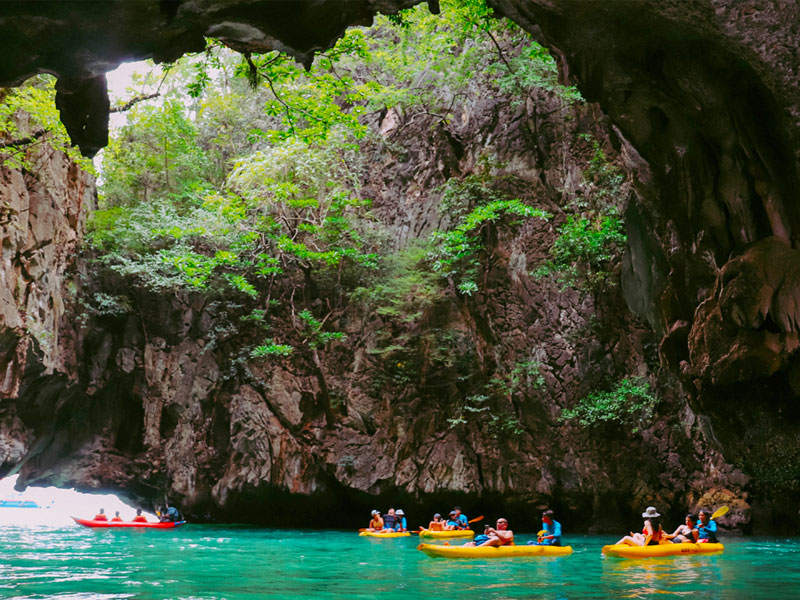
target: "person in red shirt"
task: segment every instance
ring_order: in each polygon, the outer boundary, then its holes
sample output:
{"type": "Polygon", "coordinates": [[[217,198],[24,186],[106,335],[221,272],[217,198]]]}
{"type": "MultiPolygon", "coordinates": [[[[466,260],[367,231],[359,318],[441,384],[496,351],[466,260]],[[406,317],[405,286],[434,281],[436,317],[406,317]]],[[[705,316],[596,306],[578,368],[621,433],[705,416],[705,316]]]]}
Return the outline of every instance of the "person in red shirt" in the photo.
{"type": "Polygon", "coordinates": [[[108,517],[104,512],[104,510],[102,507],[99,511],[99,513],[95,515],[94,520],[97,521],[108,521],[108,517]]]}
{"type": "Polygon", "coordinates": [[[134,522],[147,522],[147,518],[142,514],[142,510],[137,508],[136,515],[132,520],[134,522]]]}

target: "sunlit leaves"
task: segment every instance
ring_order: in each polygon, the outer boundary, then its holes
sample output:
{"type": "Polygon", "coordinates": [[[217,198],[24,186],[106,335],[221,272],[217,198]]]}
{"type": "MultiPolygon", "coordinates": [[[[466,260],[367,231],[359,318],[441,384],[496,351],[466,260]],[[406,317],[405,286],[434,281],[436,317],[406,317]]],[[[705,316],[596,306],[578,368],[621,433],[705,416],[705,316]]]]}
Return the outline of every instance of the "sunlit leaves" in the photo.
{"type": "Polygon", "coordinates": [[[534,218],[547,219],[551,216],[543,210],[527,205],[517,198],[493,201],[476,207],[462,218],[460,223],[451,230],[436,232],[433,237],[437,244],[437,248],[431,255],[434,270],[440,272],[442,276],[455,279],[457,288],[462,294],[471,295],[479,290],[475,279],[479,265],[478,254],[484,244],[480,234],[486,227],[510,216],[517,216],[523,218],[534,218]]]}
{"type": "Polygon", "coordinates": [[[31,78],[19,87],[11,88],[0,88],[0,141],[4,144],[0,149],[0,165],[10,168],[33,168],[29,161],[27,151],[32,145],[45,143],[65,153],[85,170],[93,172],[93,168],[89,160],[81,156],[77,148],[72,147],[71,142],[55,105],[55,77],[48,75],[38,75],[31,78]]]}

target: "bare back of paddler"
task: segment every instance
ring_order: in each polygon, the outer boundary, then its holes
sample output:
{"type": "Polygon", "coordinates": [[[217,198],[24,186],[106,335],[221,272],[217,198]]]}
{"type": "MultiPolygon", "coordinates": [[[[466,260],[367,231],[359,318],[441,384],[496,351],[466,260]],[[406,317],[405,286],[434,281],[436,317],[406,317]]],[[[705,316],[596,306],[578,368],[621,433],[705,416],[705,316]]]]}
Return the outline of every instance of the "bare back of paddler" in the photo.
{"type": "Polygon", "coordinates": [[[429,524],[428,530],[433,531],[444,531],[444,524],[442,520],[440,512],[433,515],[433,520],[429,524]]]}

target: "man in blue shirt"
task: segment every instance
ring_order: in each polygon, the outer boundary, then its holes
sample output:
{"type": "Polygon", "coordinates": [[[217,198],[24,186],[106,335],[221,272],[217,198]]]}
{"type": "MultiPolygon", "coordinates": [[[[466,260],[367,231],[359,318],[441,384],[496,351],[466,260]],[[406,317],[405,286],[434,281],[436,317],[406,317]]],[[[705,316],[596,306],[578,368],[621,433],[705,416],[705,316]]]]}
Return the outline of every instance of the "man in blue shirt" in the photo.
{"type": "Polygon", "coordinates": [[[540,535],[537,541],[537,545],[546,545],[561,546],[561,539],[562,531],[561,524],[554,520],[554,512],[548,509],[544,511],[542,515],[543,530],[544,534],[540,535]]]}
{"type": "Polygon", "coordinates": [[[462,514],[460,506],[455,506],[453,510],[456,516],[456,520],[459,524],[457,528],[463,530],[469,528],[468,520],[466,515],[462,514]]]}
{"type": "Polygon", "coordinates": [[[407,521],[404,515],[404,511],[401,509],[397,509],[396,514],[397,522],[395,530],[399,532],[403,532],[407,531],[407,521]]]}
{"type": "Polygon", "coordinates": [[[699,518],[699,522],[697,524],[699,543],[717,543],[717,539],[716,535],[717,529],[717,525],[715,521],[710,518],[711,514],[707,509],[701,509],[698,514],[699,518]]]}
{"type": "Polygon", "coordinates": [[[389,530],[395,531],[397,524],[397,520],[394,508],[390,508],[384,516],[384,531],[389,530]]]}
{"type": "Polygon", "coordinates": [[[448,530],[460,529],[461,522],[458,519],[455,510],[454,510],[449,513],[448,519],[445,525],[445,529],[448,530]]]}

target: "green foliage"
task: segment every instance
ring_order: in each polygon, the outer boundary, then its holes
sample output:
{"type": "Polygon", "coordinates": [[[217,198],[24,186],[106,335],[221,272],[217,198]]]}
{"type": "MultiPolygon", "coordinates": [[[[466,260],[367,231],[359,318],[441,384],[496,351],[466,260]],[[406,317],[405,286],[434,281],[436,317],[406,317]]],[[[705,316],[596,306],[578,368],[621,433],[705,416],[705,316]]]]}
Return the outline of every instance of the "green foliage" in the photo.
{"type": "Polygon", "coordinates": [[[140,104],[134,106],[128,116],[128,122],[117,135],[113,136],[103,154],[103,200],[106,207],[130,206],[156,199],[189,196],[196,190],[201,192],[212,185],[213,177],[208,179],[209,165],[206,155],[200,146],[197,130],[182,104],[176,99],[159,106],[140,104]]]}
{"type": "MultiPolygon", "coordinates": [[[[136,86],[162,94],[157,101],[135,104],[124,127],[116,132],[103,160],[102,209],[91,218],[89,238],[100,263],[132,286],[167,294],[185,291],[201,294],[218,307],[219,331],[210,347],[229,340],[242,363],[251,358],[291,358],[300,365],[304,359],[320,374],[318,353],[344,337],[340,319],[353,296],[373,308],[384,320],[386,330],[379,333],[374,351],[394,381],[419,382],[420,377],[463,379],[474,365],[474,350],[464,334],[430,322],[450,280],[463,295],[475,294],[484,247],[500,225],[512,226],[530,217],[547,218],[546,213],[501,193],[497,165],[486,159],[474,176],[452,179],[444,186],[442,206],[453,224],[429,240],[397,249],[384,246],[385,234],[360,186],[371,165],[365,151],[365,136],[374,129],[378,111],[395,111],[403,124],[419,116],[446,124],[458,103],[477,89],[518,95],[558,83],[555,65],[545,51],[514,24],[494,18],[483,0],[443,0],[441,16],[433,16],[421,5],[392,18],[377,17],[372,29],[350,28],[333,49],[318,54],[308,71],[280,52],[240,56],[210,39],[207,50],[140,78],[136,86]]],[[[508,399],[536,376],[523,369],[501,377],[487,393],[502,419],[492,429],[501,433],[509,422],[508,399]]]]}
{"type": "Polygon", "coordinates": [[[442,195],[439,207],[440,214],[449,218],[452,222],[456,222],[477,206],[508,199],[508,195],[497,190],[496,186],[504,179],[495,175],[494,171],[505,167],[492,156],[481,156],[476,171],[462,178],[451,178],[440,189],[442,195]]]}
{"type": "Polygon", "coordinates": [[[524,396],[528,390],[538,390],[544,387],[545,382],[540,370],[541,364],[536,361],[518,361],[509,372],[496,372],[483,387],[483,393],[467,396],[461,405],[456,407],[454,416],[447,420],[451,428],[465,425],[472,422],[484,427],[491,437],[498,439],[509,437],[518,437],[526,432],[515,413],[514,396],[524,396]]]}
{"type": "Polygon", "coordinates": [[[255,132],[273,143],[283,140],[294,139],[307,144],[324,142],[336,131],[346,131],[357,139],[366,134],[366,126],[358,119],[364,112],[364,105],[375,86],[369,82],[358,83],[347,70],[340,72],[337,68],[345,57],[364,59],[367,54],[367,46],[363,30],[352,29],[347,31],[331,50],[318,54],[310,70],[306,72],[290,57],[275,51],[267,54],[254,56],[240,63],[237,74],[248,78],[254,83],[264,80],[271,93],[264,107],[266,114],[280,119],[280,126],[255,132]]]}
{"type": "Polygon", "coordinates": [[[490,379],[490,388],[496,393],[510,397],[517,393],[522,388],[523,384],[527,384],[534,389],[539,389],[544,386],[545,381],[540,371],[541,365],[538,361],[522,361],[516,363],[509,373],[505,374],[498,374],[490,379]]]}
{"type": "Polygon", "coordinates": [[[89,309],[93,314],[101,316],[121,316],[131,312],[132,308],[129,301],[125,296],[108,294],[100,292],[95,294],[91,297],[89,309]]]}
{"type": "Polygon", "coordinates": [[[433,262],[433,268],[444,277],[453,279],[460,293],[471,296],[478,288],[476,281],[479,268],[478,253],[484,247],[481,235],[487,227],[494,224],[504,218],[511,216],[526,218],[536,217],[545,220],[550,217],[545,211],[527,205],[518,199],[493,200],[487,204],[478,206],[462,218],[460,223],[453,230],[436,232],[433,236],[438,245],[430,257],[433,262]]]}
{"type": "Polygon", "coordinates": [[[613,207],[608,207],[603,214],[598,214],[594,218],[569,216],[564,224],[558,228],[558,236],[551,249],[552,259],[534,271],[533,276],[540,277],[554,275],[564,285],[584,286],[590,290],[597,290],[609,282],[614,275],[610,268],[613,262],[619,255],[626,240],[623,222],[613,207]]]}
{"type": "Polygon", "coordinates": [[[429,268],[427,256],[430,251],[430,245],[419,242],[387,255],[381,262],[380,268],[370,286],[357,288],[353,293],[353,298],[360,301],[383,317],[405,324],[413,323],[422,317],[436,302],[444,297],[441,278],[429,268]]]}
{"type": "Polygon", "coordinates": [[[254,358],[276,357],[283,358],[290,357],[294,350],[293,346],[282,344],[277,344],[270,340],[265,340],[264,344],[256,347],[251,352],[250,356],[254,358]]]}
{"type": "MultiPolygon", "coordinates": [[[[405,114],[429,114],[448,121],[457,100],[480,86],[522,98],[536,86],[561,91],[567,89],[559,86],[556,64],[543,48],[512,22],[494,17],[485,0],[442,0],[440,15],[433,15],[422,5],[401,12],[394,18],[376,17],[375,25],[378,30],[388,34],[370,36],[369,41],[370,54],[364,63],[375,85],[367,107],[393,108],[405,114]]],[[[570,100],[578,94],[572,90],[570,100]]]]}
{"type": "Polygon", "coordinates": [[[584,101],[582,97],[576,88],[561,85],[558,81],[557,67],[554,60],[547,50],[538,44],[533,43],[522,48],[518,54],[509,58],[506,63],[494,63],[488,71],[497,75],[496,82],[500,92],[517,97],[517,102],[524,102],[524,94],[529,94],[535,90],[546,90],[556,94],[567,104],[584,101]]]}
{"type": "Polygon", "coordinates": [[[595,141],[595,152],[585,175],[589,189],[589,199],[577,204],[575,208],[581,211],[581,215],[570,215],[558,229],[558,236],[550,251],[552,258],[540,266],[531,274],[535,277],[553,277],[563,285],[571,285],[598,294],[608,285],[614,285],[617,277],[615,270],[627,239],[624,230],[624,224],[616,206],[621,203],[620,196],[624,178],[617,168],[608,161],[599,146],[595,141]]]}
{"type": "Polygon", "coordinates": [[[313,316],[310,310],[302,310],[298,316],[303,325],[304,340],[310,348],[314,349],[324,347],[334,341],[340,341],[346,339],[346,335],[342,332],[326,332],[322,330],[323,324],[313,316]]]}
{"type": "Polygon", "coordinates": [[[611,423],[631,427],[633,432],[638,431],[639,425],[653,409],[657,403],[657,398],[650,393],[649,383],[641,378],[625,378],[616,385],[613,390],[592,393],[582,399],[571,409],[563,409],[561,417],[561,421],[576,420],[581,426],[592,426],[604,423],[611,423]]]}
{"type": "Polygon", "coordinates": [[[24,168],[30,170],[34,168],[26,151],[36,144],[44,143],[65,153],[85,170],[93,172],[92,162],[81,156],[77,148],[72,147],[67,133],[55,105],[55,77],[48,75],[36,75],[16,88],[0,88],[0,139],[4,145],[0,149],[0,165],[13,169],[24,168]]]}
{"type": "Polygon", "coordinates": [[[498,409],[489,396],[482,394],[466,396],[463,403],[458,409],[455,416],[446,420],[451,429],[465,425],[471,421],[475,421],[484,427],[489,435],[495,439],[503,439],[509,437],[516,437],[526,433],[518,418],[513,413],[507,405],[498,409]]]}

